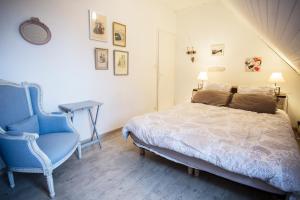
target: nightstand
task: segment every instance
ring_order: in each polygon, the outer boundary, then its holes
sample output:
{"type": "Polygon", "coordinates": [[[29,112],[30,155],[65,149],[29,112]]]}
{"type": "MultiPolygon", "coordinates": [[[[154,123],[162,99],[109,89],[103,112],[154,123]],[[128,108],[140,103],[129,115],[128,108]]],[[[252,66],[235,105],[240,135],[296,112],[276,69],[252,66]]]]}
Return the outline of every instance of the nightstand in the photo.
{"type": "Polygon", "coordinates": [[[275,96],[277,105],[277,108],[285,111],[288,112],[288,96],[286,94],[282,93],[280,94],[275,96]]]}
{"type": "Polygon", "coordinates": [[[200,89],[201,91],[200,87],[198,90],[198,88],[194,88],[192,91],[192,98],[200,89]]]}

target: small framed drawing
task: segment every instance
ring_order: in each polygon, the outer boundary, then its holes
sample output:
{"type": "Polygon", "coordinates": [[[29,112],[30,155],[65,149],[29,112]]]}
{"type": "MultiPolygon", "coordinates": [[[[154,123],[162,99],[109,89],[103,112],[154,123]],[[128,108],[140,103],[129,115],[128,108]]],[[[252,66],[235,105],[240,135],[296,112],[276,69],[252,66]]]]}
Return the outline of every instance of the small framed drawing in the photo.
{"type": "Polygon", "coordinates": [[[117,46],[126,47],[126,25],[121,24],[116,22],[113,22],[113,45],[117,46]]]}
{"type": "Polygon", "coordinates": [[[90,24],[89,22],[90,35],[90,39],[92,40],[96,40],[105,42],[108,40],[107,27],[107,20],[106,16],[100,15],[98,12],[90,10],[89,13],[89,18],[90,24]]]}
{"type": "Polygon", "coordinates": [[[107,70],[108,68],[108,49],[96,48],[95,49],[95,69],[98,70],[107,70]]]}
{"type": "Polygon", "coordinates": [[[215,45],[211,45],[211,55],[214,56],[223,56],[224,54],[224,46],[226,45],[222,44],[213,44],[215,45]]]}
{"type": "Polygon", "coordinates": [[[126,51],[124,51],[114,50],[114,54],[113,52],[114,58],[114,75],[128,75],[129,71],[129,53],[126,51]]]}

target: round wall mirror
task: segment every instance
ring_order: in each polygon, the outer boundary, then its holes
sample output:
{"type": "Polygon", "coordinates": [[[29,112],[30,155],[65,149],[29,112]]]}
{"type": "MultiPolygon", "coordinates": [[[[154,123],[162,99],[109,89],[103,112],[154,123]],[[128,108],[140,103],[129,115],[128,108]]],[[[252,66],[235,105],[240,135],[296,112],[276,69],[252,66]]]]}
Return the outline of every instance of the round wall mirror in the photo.
{"type": "Polygon", "coordinates": [[[37,18],[32,18],[29,20],[27,20],[22,23],[19,28],[20,33],[25,40],[32,44],[38,45],[42,45],[45,44],[50,41],[51,37],[51,33],[48,27],[44,24],[37,18]]]}

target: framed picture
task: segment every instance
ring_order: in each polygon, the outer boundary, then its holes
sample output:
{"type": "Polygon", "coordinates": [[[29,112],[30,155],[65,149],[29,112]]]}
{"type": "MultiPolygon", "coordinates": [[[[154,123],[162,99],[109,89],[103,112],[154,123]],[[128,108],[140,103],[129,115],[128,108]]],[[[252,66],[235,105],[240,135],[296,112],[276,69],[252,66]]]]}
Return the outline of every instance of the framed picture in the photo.
{"type": "Polygon", "coordinates": [[[129,69],[129,53],[126,51],[124,51],[114,50],[114,75],[128,75],[129,69]]]}
{"type": "Polygon", "coordinates": [[[214,56],[223,56],[224,54],[224,49],[225,45],[223,44],[213,44],[215,45],[211,45],[211,55],[214,56]]]}
{"type": "Polygon", "coordinates": [[[260,57],[249,57],[251,58],[246,58],[245,63],[245,71],[248,72],[260,72],[261,70],[262,58],[260,57]]]}
{"type": "Polygon", "coordinates": [[[126,47],[126,25],[121,24],[116,22],[113,22],[113,45],[117,46],[126,47]]]}
{"type": "Polygon", "coordinates": [[[107,27],[107,20],[106,16],[100,15],[98,12],[90,10],[89,12],[89,16],[90,26],[89,25],[90,33],[90,39],[92,40],[96,40],[105,42],[108,40],[107,27]]]}
{"type": "Polygon", "coordinates": [[[95,69],[98,70],[107,70],[108,68],[108,49],[96,48],[95,49],[95,69]]]}

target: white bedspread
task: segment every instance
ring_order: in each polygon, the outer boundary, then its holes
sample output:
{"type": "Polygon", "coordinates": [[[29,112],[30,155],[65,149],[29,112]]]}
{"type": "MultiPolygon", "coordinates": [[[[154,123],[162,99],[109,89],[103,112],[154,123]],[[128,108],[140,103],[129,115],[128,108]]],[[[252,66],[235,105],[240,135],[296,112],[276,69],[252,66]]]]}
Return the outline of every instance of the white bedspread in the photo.
{"type": "Polygon", "coordinates": [[[174,107],[167,111],[151,113],[132,118],[123,128],[123,135],[127,138],[130,131],[141,140],[147,144],[169,149],[192,157],[199,158],[220,167],[233,172],[260,179],[286,192],[300,192],[300,157],[299,148],[295,139],[288,117],[283,111],[279,111],[275,114],[263,114],[224,107],[218,107],[201,104],[184,103],[174,107]]]}

